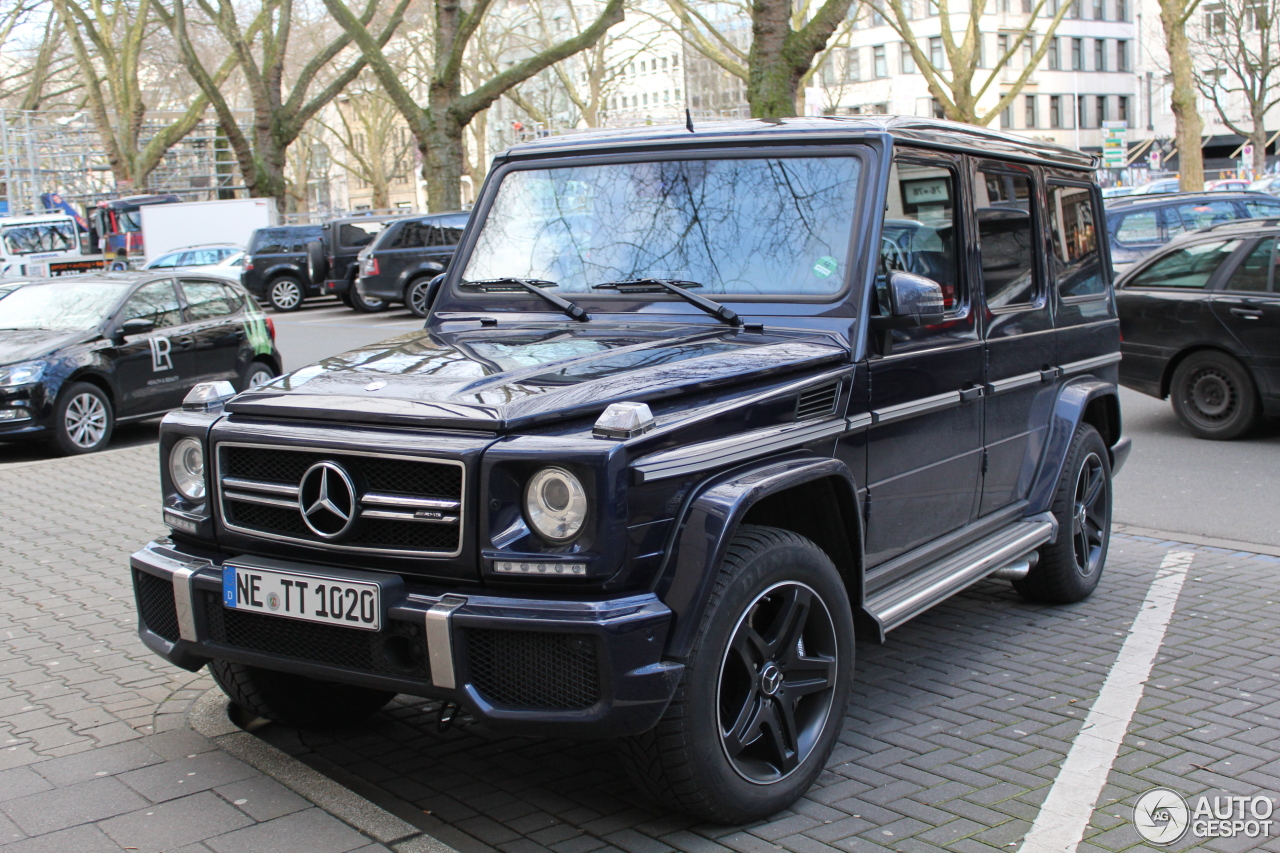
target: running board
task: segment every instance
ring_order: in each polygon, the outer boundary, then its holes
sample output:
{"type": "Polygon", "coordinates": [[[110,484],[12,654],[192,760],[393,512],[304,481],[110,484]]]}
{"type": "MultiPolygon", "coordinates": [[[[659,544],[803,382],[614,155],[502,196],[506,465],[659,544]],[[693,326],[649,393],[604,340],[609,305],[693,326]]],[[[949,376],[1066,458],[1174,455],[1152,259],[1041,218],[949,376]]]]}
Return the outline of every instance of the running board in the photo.
{"type": "Polygon", "coordinates": [[[881,636],[976,582],[990,575],[1054,538],[1057,522],[1048,512],[1013,524],[988,537],[953,554],[872,595],[865,603],[865,609],[879,627],[881,636]]]}

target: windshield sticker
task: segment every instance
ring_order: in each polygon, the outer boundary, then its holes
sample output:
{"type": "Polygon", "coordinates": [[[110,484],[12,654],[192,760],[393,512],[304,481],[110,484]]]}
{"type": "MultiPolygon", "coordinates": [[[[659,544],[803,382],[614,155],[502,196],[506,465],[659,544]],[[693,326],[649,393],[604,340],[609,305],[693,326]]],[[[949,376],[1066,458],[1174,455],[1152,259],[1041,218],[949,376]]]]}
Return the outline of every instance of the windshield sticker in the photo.
{"type": "Polygon", "coordinates": [[[814,276],[821,278],[826,278],[836,271],[838,264],[834,257],[828,256],[823,256],[814,263],[812,270],[814,276]]]}

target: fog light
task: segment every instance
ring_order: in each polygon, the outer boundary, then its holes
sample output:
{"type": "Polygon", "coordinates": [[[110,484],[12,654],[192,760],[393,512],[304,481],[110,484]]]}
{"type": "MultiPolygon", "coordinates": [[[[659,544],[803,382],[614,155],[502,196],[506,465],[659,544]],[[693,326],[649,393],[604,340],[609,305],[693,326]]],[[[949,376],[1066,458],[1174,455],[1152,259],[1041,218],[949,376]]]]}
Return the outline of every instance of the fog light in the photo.
{"type": "Polygon", "coordinates": [[[24,420],[28,420],[31,416],[29,410],[22,408],[8,408],[4,409],[0,409],[0,421],[6,421],[11,422],[24,420]]]}
{"type": "Polygon", "coordinates": [[[508,574],[543,576],[586,576],[586,565],[582,563],[556,563],[515,561],[495,561],[494,566],[495,573],[508,574]]]}

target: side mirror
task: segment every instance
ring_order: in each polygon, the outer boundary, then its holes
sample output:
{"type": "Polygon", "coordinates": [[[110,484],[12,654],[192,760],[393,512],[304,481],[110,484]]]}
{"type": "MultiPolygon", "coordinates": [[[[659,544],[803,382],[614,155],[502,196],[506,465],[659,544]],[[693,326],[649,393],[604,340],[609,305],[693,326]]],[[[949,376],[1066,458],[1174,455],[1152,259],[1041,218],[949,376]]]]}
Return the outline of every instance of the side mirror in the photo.
{"type": "Polygon", "coordinates": [[[426,308],[430,310],[437,298],[440,290],[446,277],[446,273],[440,273],[432,278],[428,284],[426,308]]]}
{"type": "Polygon", "coordinates": [[[117,333],[118,338],[122,339],[129,336],[139,335],[148,333],[154,330],[155,326],[154,321],[146,318],[133,318],[124,322],[120,327],[117,333]]]}
{"type": "Polygon", "coordinates": [[[873,317],[873,324],[882,329],[905,328],[935,324],[942,321],[945,316],[945,301],[941,284],[927,277],[904,271],[895,271],[889,275],[886,288],[889,301],[889,315],[873,317]]]}

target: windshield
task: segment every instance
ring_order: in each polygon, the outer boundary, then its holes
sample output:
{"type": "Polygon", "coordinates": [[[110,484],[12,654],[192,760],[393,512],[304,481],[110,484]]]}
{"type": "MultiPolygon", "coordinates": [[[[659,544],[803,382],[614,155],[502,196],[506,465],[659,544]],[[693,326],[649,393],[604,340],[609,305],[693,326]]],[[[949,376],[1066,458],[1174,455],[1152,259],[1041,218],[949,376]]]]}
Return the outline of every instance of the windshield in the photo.
{"type": "Polygon", "coordinates": [[[0,230],[5,250],[9,255],[16,255],[46,252],[68,252],[79,248],[74,224],[69,221],[65,222],[42,223],[8,227],[0,230]]]}
{"type": "Polygon", "coordinates": [[[704,294],[823,296],[837,294],[844,286],[862,163],[853,156],[660,161],[511,171],[503,179],[462,277],[467,281],[515,277],[555,281],[561,293],[587,293],[594,284],[648,277],[698,282],[704,294]]]}
{"type": "Polygon", "coordinates": [[[4,298],[3,311],[0,311],[0,329],[39,330],[86,330],[94,328],[105,319],[123,296],[129,285],[125,283],[55,282],[46,284],[21,287],[4,298]]]}

